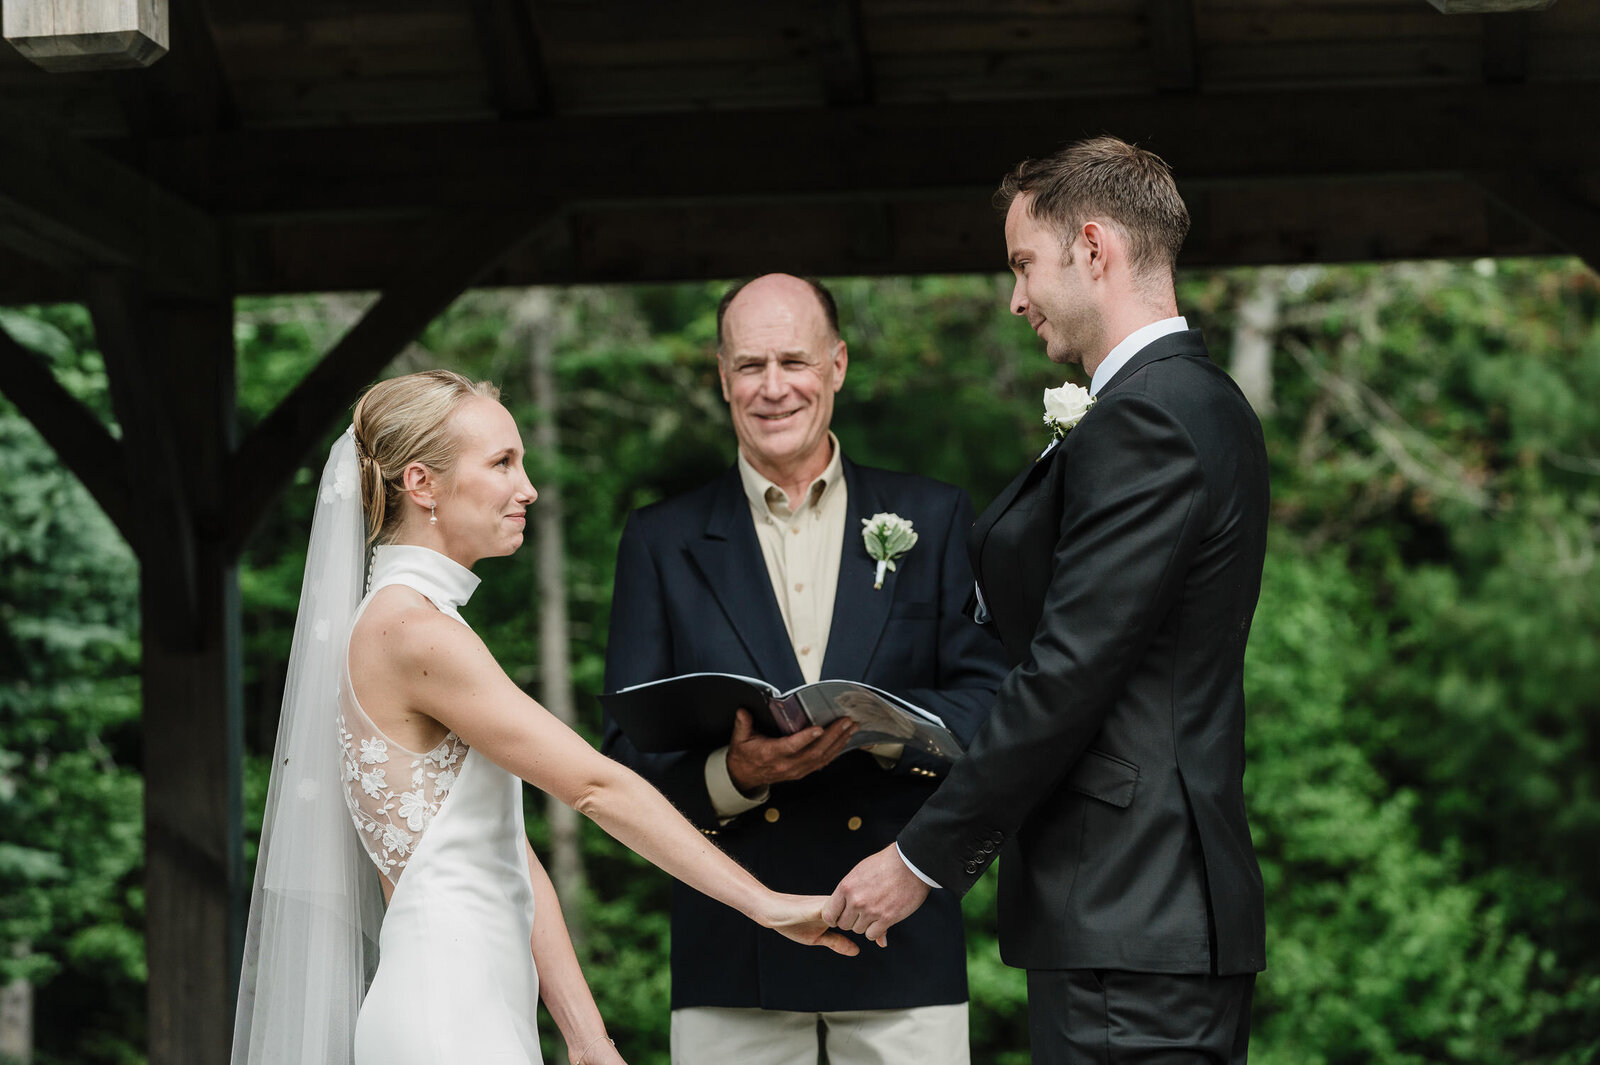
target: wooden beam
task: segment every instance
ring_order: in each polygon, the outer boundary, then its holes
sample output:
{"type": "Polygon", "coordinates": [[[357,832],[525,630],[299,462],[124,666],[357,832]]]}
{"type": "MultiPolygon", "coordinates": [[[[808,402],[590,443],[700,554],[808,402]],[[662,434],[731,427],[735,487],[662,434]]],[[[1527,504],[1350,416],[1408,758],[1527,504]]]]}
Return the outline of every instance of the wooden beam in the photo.
{"type": "Polygon", "coordinates": [[[147,295],[131,274],[95,270],[87,278],[87,304],[93,319],[97,343],[105,363],[113,402],[123,434],[122,451],[126,483],[138,486],[140,501],[131,529],[123,531],[141,562],[146,598],[156,608],[150,612],[166,646],[187,649],[201,641],[197,608],[194,521],[179,464],[179,427],[167,409],[166,393],[189,385],[171,378],[160,346],[142,312],[147,295]]]}
{"type": "MultiPolygon", "coordinates": [[[[783,267],[825,275],[1003,271],[1004,251],[999,218],[990,206],[988,188],[943,196],[712,202],[586,208],[517,248],[479,280],[486,285],[621,283],[736,277],[783,267]]],[[[1487,201],[1481,189],[1453,174],[1398,178],[1241,182],[1179,181],[1196,221],[1184,251],[1184,264],[1216,266],[1406,258],[1563,254],[1564,248],[1487,201]]],[[[416,254],[412,228],[384,220],[329,222],[301,220],[270,223],[240,231],[240,291],[261,293],[378,288],[389,282],[393,262],[416,254]]]]}
{"type": "Polygon", "coordinates": [[[408,272],[394,280],[362,318],[275,409],[258,423],[229,462],[228,483],[250,483],[251,491],[232,493],[225,521],[227,546],[236,554],[313,445],[354,401],[358,392],[460,294],[538,227],[558,215],[555,208],[540,213],[496,214],[457,218],[435,226],[436,239],[421,252],[415,248],[402,260],[411,264],[408,272]]]}
{"type": "Polygon", "coordinates": [[[1527,76],[1527,56],[1530,16],[1526,11],[1501,15],[1487,16],[1482,20],[1482,33],[1484,49],[1483,72],[1485,81],[1490,84],[1503,85],[1525,83],[1527,76]]]}
{"type": "Polygon", "coordinates": [[[862,105],[872,102],[873,90],[869,61],[862,37],[860,0],[821,0],[817,27],[818,59],[821,70],[825,101],[831,105],[862,105]]]}
{"type": "Polygon", "coordinates": [[[1187,92],[1195,89],[1198,85],[1194,0],[1146,0],[1146,17],[1149,37],[1153,80],[1157,90],[1187,92]]]}
{"type": "Polygon", "coordinates": [[[140,0],[136,3],[106,3],[95,0],[7,0],[3,7],[4,37],[18,52],[40,67],[51,72],[100,71],[130,67],[143,68],[157,62],[168,50],[168,23],[167,0],[140,0]]]}
{"type": "Polygon", "coordinates": [[[989,191],[1011,165],[1076,137],[1109,131],[1148,146],[1166,157],[1181,180],[1241,181],[1438,175],[1498,167],[1508,157],[1554,172],[1600,168],[1600,138],[1577,137],[1543,119],[1550,114],[1600,113],[1600,83],[1331,91],[1205,93],[1007,104],[880,105],[871,107],[636,116],[312,130],[262,130],[214,138],[208,143],[220,212],[245,217],[420,215],[517,207],[532,198],[564,201],[579,209],[747,199],[850,198],[867,199],[989,191]],[[747,159],[782,160],[784,165],[727,166],[731,144],[747,159]],[[939,145],[939,166],[928,166],[929,145],[939,145]]]}
{"type": "MultiPolygon", "coordinates": [[[[236,120],[235,103],[216,47],[205,0],[180,0],[171,11],[172,54],[162,63],[145,74],[117,74],[117,95],[131,129],[139,136],[170,136],[205,133],[232,126],[236,120]]],[[[156,175],[163,183],[192,194],[183,180],[193,176],[178,167],[156,175]]]]}
{"type": "Polygon", "coordinates": [[[528,118],[546,113],[550,105],[549,88],[538,33],[529,0],[472,0],[473,18],[495,109],[504,118],[528,118]]]}
{"type": "Polygon", "coordinates": [[[209,293],[218,289],[219,235],[214,220],[138,172],[120,164],[102,152],[60,134],[12,128],[0,131],[0,236],[8,246],[56,268],[72,272],[101,267],[139,271],[158,287],[193,293],[209,293]]]}
{"type": "Polygon", "coordinates": [[[172,439],[176,440],[186,508],[192,523],[196,626],[177,641],[167,640],[159,614],[168,596],[148,554],[141,559],[141,604],[143,620],[142,721],[147,774],[144,801],[146,848],[146,951],[148,975],[150,1065],[212,1065],[229,1059],[247,887],[242,875],[240,738],[242,714],[240,611],[236,553],[222,543],[222,517],[227,500],[255,486],[224,477],[234,435],[235,370],[232,299],[195,301],[147,298],[133,308],[158,346],[153,353],[172,439]]]}
{"type": "Polygon", "coordinates": [[[1582,258],[1591,269],[1600,272],[1600,204],[1574,191],[1563,182],[1548,176],[1526,170],[1475,173],[1472,178],[1492,199],[1518,218],[1545,235],[1558,246],[1582,258]]]}
{"type": "Polygon", "coordinates": [[[81,482],[122,535],[131,542],[135,510],[133,492],[124,477],[123,445],[111,435],[102,422],[60,384],[49,367],[0,328],[0,390],[24,415],[56,453],[61,462],[81,482]]]}
{"type": "Polygon", "coordinates": [[[1545,10],[1552,6],[1556,0],[1429,0],[1430,4],[1440,12],[1449,15],[1466,15],[1545,10]]]}

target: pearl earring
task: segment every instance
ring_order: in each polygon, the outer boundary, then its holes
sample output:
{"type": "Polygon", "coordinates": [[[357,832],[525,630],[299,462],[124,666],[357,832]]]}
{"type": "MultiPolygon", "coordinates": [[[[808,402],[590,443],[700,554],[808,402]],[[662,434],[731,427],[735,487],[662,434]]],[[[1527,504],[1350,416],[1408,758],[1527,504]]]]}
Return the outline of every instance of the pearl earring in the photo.
{"type": "Polygon", "coordinates": [[[430,525],[437,525],[437,517],[435,511],[435,504],[430,501],[430,517],[429,521],[430,525]]]}

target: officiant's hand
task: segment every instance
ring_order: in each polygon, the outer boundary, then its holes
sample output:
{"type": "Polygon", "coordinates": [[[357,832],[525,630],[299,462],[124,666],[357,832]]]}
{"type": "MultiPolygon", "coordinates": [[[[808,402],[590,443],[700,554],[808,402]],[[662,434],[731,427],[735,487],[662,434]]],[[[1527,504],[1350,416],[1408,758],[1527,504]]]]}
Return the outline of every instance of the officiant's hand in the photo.
{"type": "Polygon", "coordinates": [[[850,718],[839,718],[824,728],[812,727],[785,737],[772,738],[756,733],[751,715],[743,708],[737,712],[726,760],[729,776],[736,787],[747,796],[754,795],[772,783],[797,780],[827,765],[843,751],[846,743],[858,726],[850,718]]]}
{"type": "Polygon", "coordinates": [[[931,891],[927,884],[911,872],[892,844],[862,860],[840,883],[824,908],[823,915],[835,927],[859,933],[885,947],[887,929],[917,910],[931,891]]]}

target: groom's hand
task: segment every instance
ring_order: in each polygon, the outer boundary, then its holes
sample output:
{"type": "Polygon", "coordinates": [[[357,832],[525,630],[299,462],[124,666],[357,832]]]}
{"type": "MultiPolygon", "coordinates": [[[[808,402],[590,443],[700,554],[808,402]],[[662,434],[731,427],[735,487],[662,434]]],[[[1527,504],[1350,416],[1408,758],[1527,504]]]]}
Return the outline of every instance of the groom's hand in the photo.
{"type": "Polygon", "coordinates": [[[893,843],[862,860],[840,883],[824,908],[822,917],[835,927],[859,933],[885,947],[887,929],[917,911],[931,889],[906,866],[893,843]]]}
{"type": "Polygon", "coordinates": [[[726,760],[729,777],[741,792],[750,795],[773,783],[799,779],[827,765],[843,751],[846,743],[857,727],[853,719],[838,718],[825,729],[813,726],[789,736],[774,738],[763,736],[755,731],[751,715],[743,708],[737,712],[726,760]]]}

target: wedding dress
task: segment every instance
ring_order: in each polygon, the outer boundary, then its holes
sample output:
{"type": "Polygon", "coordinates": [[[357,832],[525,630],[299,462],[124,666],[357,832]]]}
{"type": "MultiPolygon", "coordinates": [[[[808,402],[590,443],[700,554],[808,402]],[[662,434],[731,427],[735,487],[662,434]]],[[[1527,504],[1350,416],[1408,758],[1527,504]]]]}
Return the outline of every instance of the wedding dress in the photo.
{"type": "MultiPolygon", "coordinates": [[[[350,682],[347,653],[340,683],[338,730],[347,805],[365,852],[394,889],[379,932],[378,967],[354,1027],[355,1065],[538,1065],[541,1058],[535,1022],[539,983],[530,950],[535,905],[527,862],[520,780],[450,734],[430,752],[411,752],[385,736],[366,715],[350,682]]],[[[399,584],[425,595],[442,613],[465,625],[458,611],[479,583],[469,570],[423,546],[391,545],[375,550],[368,592],[355,613],[356,621],[378,591],[399,584]]]]}

